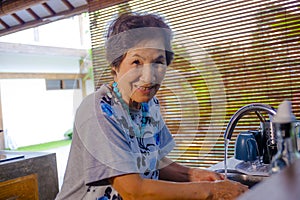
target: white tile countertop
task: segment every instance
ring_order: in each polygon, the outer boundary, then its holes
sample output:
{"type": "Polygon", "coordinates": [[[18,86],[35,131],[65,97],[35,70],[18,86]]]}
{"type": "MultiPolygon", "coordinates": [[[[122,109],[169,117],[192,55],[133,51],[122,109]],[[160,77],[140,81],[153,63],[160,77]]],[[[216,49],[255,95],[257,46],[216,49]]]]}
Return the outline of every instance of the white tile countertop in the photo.
{"type": "MultiPolygon", "coordinates": [[[[238,200],[245,200],[262,199],[283,200],[287,199],[288,200],[300,200],[300,158],[297,161],[280,172],[271,176],[267,177],[257,184],[250,188],[250,190],[238,198],[238,200]]],[[[228,170],[234,170],[238,164],[242,162],[233,158],[228,158],[228,170]]],[[[224,169],[224,162],[221,162],[209,168],[211,170],[220,170],[224,169]]]]}
{"type": "Polygon", "coordinates": [[[289,166],[277,174],[273,175],[266,180],[257,185],[252,189],[247,192],[238,198],[238,200],[247,200],[260,199],[283,200],[300,200],[300,159],[299,159],[290,166],[289,166]]]}

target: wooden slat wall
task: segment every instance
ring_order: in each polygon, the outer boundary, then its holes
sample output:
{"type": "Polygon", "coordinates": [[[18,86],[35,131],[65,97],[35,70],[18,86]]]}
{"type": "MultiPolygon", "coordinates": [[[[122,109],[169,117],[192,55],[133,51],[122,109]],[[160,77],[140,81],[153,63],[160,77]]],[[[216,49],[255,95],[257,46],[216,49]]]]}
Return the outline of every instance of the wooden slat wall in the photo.
{"type": "Polygon", "coordinates": [[[113,6],[124,3],[130,1],[128,0],[88,0],[89,8],[89,12],[97,11],[98,10],[112,6],[113,6]]]}

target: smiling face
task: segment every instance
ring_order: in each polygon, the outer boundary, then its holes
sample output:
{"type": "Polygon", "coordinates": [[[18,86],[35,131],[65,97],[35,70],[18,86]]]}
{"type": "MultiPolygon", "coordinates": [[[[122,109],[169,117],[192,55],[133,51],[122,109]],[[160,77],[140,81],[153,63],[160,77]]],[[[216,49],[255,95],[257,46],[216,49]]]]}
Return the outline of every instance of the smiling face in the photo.
{"type": "Polygon", "coordinates": [[[120,65],[117,69],[113,68],[115,74],[114,81],[118,83],[118,87],[123,99],[126,103],[130,105],[130,102],[135,102],[140,103],[149,101],[157,92],[164,78],[166,70],[166,58],[162,40],[151,40],[149,41],[144,41],[140,43],[136,46],[128,51],[127,52],[120,65]]]}

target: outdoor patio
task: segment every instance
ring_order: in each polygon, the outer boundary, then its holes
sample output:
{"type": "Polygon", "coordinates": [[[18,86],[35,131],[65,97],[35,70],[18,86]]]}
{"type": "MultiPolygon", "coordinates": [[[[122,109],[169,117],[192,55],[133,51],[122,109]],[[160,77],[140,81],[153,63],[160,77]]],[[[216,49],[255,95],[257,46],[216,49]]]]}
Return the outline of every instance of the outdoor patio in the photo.
{"type": "Polygon", "coordinates": [[[66,145],[68,146],[64,146],[52,149],[46,150],[43,152],[47,152],[56,153],[57,165],[58,177],[59,185],[59,189],[61,188],[63,181],[63,179],[67,163],[69,151],[70,151],[70,145],[66,145]]]}

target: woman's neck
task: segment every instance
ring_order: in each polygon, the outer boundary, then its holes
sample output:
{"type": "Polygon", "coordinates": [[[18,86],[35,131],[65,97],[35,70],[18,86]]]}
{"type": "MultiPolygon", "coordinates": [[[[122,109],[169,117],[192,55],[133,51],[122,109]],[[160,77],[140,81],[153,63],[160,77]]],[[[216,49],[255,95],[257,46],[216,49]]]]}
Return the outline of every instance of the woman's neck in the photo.
{"type": "MultiPolygon", "coordinates": [[[[140,110],[141,106],[141,103],[136,102],[130,98],[129,101],[129,102],[125,100],[121,97],[126,104],[127,104],[130,109],[136,110],[140,110]]],[[[112,90],[113,86],[112,87],[113,82],[112,81],[109,85],[111,90],[112,90]]]]}
{"type": "Polygon", "coordinates": [[[135,110],[140,110],[141,106],[141,103],[136,102],[131,99],[129,101],[129,108],[135,110]]]}

